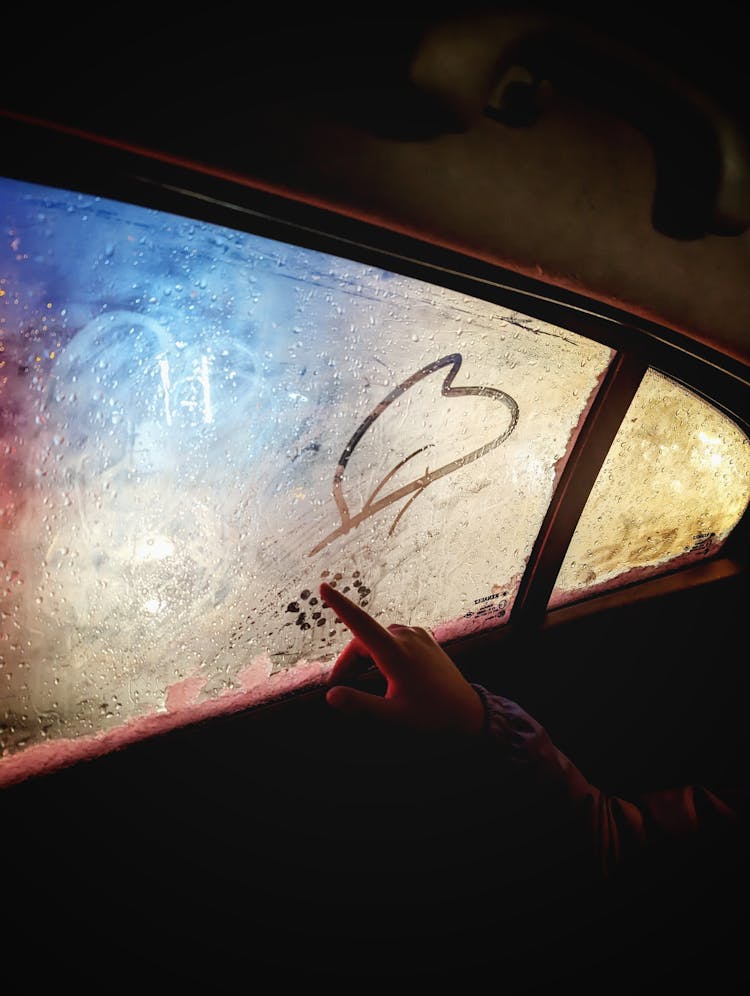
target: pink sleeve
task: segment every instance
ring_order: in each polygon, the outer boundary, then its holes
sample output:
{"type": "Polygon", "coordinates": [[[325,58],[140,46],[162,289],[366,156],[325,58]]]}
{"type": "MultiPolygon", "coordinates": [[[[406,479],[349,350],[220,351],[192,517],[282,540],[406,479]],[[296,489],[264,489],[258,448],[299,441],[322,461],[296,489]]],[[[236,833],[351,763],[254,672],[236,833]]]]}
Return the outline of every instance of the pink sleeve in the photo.
{"type": "Polygon", "coordinates": [[[602,875],[608,877],[624,858],[656,842],[688,835],[723,824],[732,825],[739,820],[737,801],[730,793],[717,793],[701,786],[688,785],[649,793],[630,799],[609,795],[588,781],[580,771],[554,744],[545,729],[515,702],[475,685],[485,705],[485,737],[500,747],[505,765],[523,773],[524,782],[535,791],[554,799],[557,806],[568,813],[581,838],[580,843],[596,860],[602,875]]]}

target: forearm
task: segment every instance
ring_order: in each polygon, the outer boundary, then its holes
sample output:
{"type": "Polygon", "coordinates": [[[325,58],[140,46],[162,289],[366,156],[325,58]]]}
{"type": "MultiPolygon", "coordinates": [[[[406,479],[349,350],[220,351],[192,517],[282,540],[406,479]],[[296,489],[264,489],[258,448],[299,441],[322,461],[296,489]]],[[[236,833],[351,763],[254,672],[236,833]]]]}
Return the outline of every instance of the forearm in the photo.
{"type": "Polygon", "coordinates": [[[590,855],[598,872],[606,878],[627,857],[663,840],[682,837],[725,824],[729,826],[738,820],[737,801],[699,786],[688,786],[651,793],[630,799],[608,794],[588,781],[579,769],[554,744],[544,728],[515,702],[475,685],[485,707],[484,739],[499,749],[503,764],[511,771],[517,770],[531,791],[544,795],[581,852],[590,855]]]}

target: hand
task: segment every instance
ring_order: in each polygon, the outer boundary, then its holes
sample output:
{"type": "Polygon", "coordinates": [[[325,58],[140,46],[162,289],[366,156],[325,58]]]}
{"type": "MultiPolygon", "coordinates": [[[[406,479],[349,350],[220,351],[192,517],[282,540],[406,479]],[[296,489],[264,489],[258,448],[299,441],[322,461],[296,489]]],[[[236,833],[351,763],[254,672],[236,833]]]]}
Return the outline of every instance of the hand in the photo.
{"type": "Polygon", "coordinates": [[[426,629],[396,624],[385,628],[360,607],[327,583],[321,583],[320,595],[352,633],[354,637],[339,655],[331,672],[326,699],[331,706],[350,715],[359,714],[402,726],[438,732],[480,735],[484,721],[484,707],[477,692],[426,629]],[[373,661],[387,682],[385,696],[375,695],[343,684],[361,673],[373,661]]]}

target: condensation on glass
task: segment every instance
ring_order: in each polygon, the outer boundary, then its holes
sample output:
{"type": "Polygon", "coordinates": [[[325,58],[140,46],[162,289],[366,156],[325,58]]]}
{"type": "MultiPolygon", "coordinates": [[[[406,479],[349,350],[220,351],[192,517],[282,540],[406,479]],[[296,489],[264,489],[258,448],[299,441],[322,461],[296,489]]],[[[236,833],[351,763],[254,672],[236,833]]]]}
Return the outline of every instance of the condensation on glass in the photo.
{"type": "Polygon", "coordinates": [[[567,552],[550,604],[553,608],[623,583],[662,573],[717,553],[747,508],[750,497],[750,440],[736,424],[694,393],[651,369],[639,388],[599,474],[567,552]]]}
{"type": "Polygon", "coordinates": [[[565,455],[611,358],[611,350],[571,333],[464,295],[345,259],[119,202],[6,180],[0,183],[4,227],[0,275],[2,624],[0,628],[0,718],[4,760],[77,740],[98,741],[145,718],[191,716],[204,705],[245,706],[321,682],[348,638],[343,626],[317,597],[324,577],[381,619],[431,626],[444,639],[505,622],[565,455]]]}

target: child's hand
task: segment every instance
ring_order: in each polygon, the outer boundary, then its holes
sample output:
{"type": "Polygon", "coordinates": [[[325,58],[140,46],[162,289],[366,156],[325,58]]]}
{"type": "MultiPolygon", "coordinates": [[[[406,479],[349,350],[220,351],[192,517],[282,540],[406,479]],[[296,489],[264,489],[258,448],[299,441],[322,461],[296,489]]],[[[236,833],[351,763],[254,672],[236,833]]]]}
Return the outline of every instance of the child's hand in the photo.
{"type": "Polygon", "coordinates": [[[331,672],[326,700],[331,706],[349,714],[360,714],[408,727],[440,732],[479,735],[484,723],[484,708],[479,695],[430,633],[422,628],[393,624],[386,629],[364,610],[326,582],[320,585],[320,595],[350,630],[354,637],[340,654],[331,672]],[[358,675],[369,662],[374,662],[386,680],[387,688],[384,696],[371,694],[342,684],[358,675]]]}

